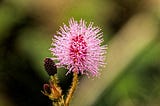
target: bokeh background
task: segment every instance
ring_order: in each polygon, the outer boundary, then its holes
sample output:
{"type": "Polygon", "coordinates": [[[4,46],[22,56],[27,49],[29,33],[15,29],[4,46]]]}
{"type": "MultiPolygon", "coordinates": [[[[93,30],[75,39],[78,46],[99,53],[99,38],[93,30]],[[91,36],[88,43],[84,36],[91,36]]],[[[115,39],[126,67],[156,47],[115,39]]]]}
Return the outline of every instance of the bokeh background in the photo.
{"type": "MultiPolygon", "coordinates": [[[[81,76],[79,85],[71,102],[71,106],[160,106],[160,0],[1,0],[0,3],[0,106],[51,106],[51,101],[45,96],[41,92],[44,83],[48,82],[49,77],[45,71],[43,65],[43,61],[45,57],[50,57],[52,56],[49,50],[52,41],[52,37],[63,23],[67,23],[70,18],[73,17],[77,20],[82,19],[86,20],[89,24],[90,20],[95,23],[94,25],[99,26],[102,30],[104,34],[104,44],[108,45],[106,60],[107,64],[105,68],[102,69],[100,78],[91,79],[85,76],[81,76]]],[[[70,85],[72,75],[65,76],[66,69],[59,69],[58,74],[63,91],[66,92],[70,85]]]]}

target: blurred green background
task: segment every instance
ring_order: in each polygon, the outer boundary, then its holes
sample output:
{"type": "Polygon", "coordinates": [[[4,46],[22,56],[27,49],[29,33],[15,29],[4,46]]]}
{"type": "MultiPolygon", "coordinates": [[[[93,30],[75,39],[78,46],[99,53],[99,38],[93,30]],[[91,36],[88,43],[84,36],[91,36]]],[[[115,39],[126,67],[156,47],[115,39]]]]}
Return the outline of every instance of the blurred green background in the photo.
{"type": "MultiPolygon", "coordinates": [[[[0,106],[51,106],[51,101],[45,96],[41,92],[44,83],[47,83],[49,77],[44,70],[43,61],[45,57],[51,57],[49,49],[52,41],[52,37],[63,23],[67,23],[70,18],[73,17],[77,20],[82,19],[86,20],[89,24],[90,20],[95,23],[94,25],[99,26],[102,30],[104,34],[104,44],[108,45],[106,61],[107,63],[106,67],[102,69],[100,78],[91,79],[85,76],[81,77],[80,82],[70,106],[160,106],[160,0],[62,0],[1,0],[0,3],[0,106]]],[[[65,71],[62,69],[57,72],[60,78],[60,83],[65,94],[69,87],[72,76],[71,75],[65,76],[65,71]]]]}

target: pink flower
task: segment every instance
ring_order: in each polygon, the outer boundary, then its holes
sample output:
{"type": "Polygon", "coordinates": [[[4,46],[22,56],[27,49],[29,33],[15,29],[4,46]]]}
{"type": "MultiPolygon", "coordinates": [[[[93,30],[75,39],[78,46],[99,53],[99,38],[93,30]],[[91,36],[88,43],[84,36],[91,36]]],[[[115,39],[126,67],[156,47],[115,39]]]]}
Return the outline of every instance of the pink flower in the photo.
{"type": "Polygon", "coordinates": [[[85,74],[93,76],[97,76],[99,73],[99,67],[103,66],[104,64],[104,55],[106,52],[106,46],[101,46],[102,41],[103,41],[102,37],[102,33],[100,33],[101,28],[100,30],[98,27],[93,27],[93,23],[91,23],[87,26],[85,21],[81,19],[80,22],[75,21],[72,17],[69,22],[69,26],[68,26],[64,24],[62,28],[61,26],[60,29],[54,37],[52,45],[54,47],[50,48],[50,49],[53,55],[57,57],[52,58],[55,60],[57,60],[60,62],[56,64],[60,66],[67,66],[67,69],[69,69],[68,73],[73,72],[82,73],[80,74],[85,74]]]}

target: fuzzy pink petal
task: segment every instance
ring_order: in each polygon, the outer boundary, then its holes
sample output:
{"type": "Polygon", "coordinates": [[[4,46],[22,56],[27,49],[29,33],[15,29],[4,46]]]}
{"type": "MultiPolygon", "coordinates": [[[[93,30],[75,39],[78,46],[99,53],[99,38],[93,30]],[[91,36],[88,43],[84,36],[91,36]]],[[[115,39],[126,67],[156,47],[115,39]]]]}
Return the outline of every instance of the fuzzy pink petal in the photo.
{"type": "Polygon", "coordinates": [[[93,23],[90,23],[87,28],[86,22],[81,19],[80,22],[75,21],[72,17],[69,22],[69,26],[67,26],[64,24],[57,33],[57,35],[54,35],[52,46],[50,49],[52,53],[55,57],[54,59],[58,60],[61,67],[62,66],[68,66],[66,67],[70,70],[66,73],[74,72],[75,71],[79,73],[93,76],[97,76],[99,73],[99,67],[103,66],[104,64],[104,59],[105,59],[104,55],[106,52],[106,46],[101,46],[101,44],[103,41],[102,37],[103,35],[100,31],[102,30],[97,27],[93,27],[93,23]]]}

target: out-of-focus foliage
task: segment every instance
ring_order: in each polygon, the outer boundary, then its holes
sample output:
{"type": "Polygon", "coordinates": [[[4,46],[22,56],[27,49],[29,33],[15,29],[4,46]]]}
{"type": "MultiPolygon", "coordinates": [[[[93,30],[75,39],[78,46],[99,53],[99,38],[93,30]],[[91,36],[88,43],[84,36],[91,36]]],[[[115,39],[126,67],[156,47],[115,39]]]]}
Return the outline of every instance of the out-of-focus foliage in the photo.
{"type": "Polygon", "coordinates": [[[147,47],[130,63],[121,75],[117,78],[115,80],[110,87],[106,88],[105,92],[104,90],[101,96],[93,105],[96,106],[100,104],[101,104],[104,106],[150,106],[157,106],[159,105],[160,93],[160,84],[159,86],[160,78],[160,65],[160,56],[158,56],[160,53],[160,43],[156,41],[153,42],[147,47]]]}
{"type": "MultiPolygon", "coordinates": [[[[160,49],[160,30],[159,32],[160,24],[160,0],[75,0],[1,0],[0,3],[0,106],[37,106],[42,105],[47,106],[51,106],[50,100],[41,93],[44,82],[46,84],[49,77],[43,67],[43,61],[45,57],[52,57],[49,50],[51,43],[52,37],[61,24],[68,22],[69,18],[73,17],[77,20],[82,18],[88,22],[93,21],[95,25],[100,26],[104,34],[104,44],[108,44],[108,52],[106,60],[108,64],[102,71],[102,75],[98,78],[92,80],[88,78],[82,77],[81,78],[79,86],[75,94],[71,105],[74,106],[158,106],[160,103],[159,99],[160,99],[160,49]]],[[[58,70],[58,74],[60,78],[60,84],[65,93],[69,87],[72,75],[65,76],[66,71],[63,68],[58,70]]]]}

